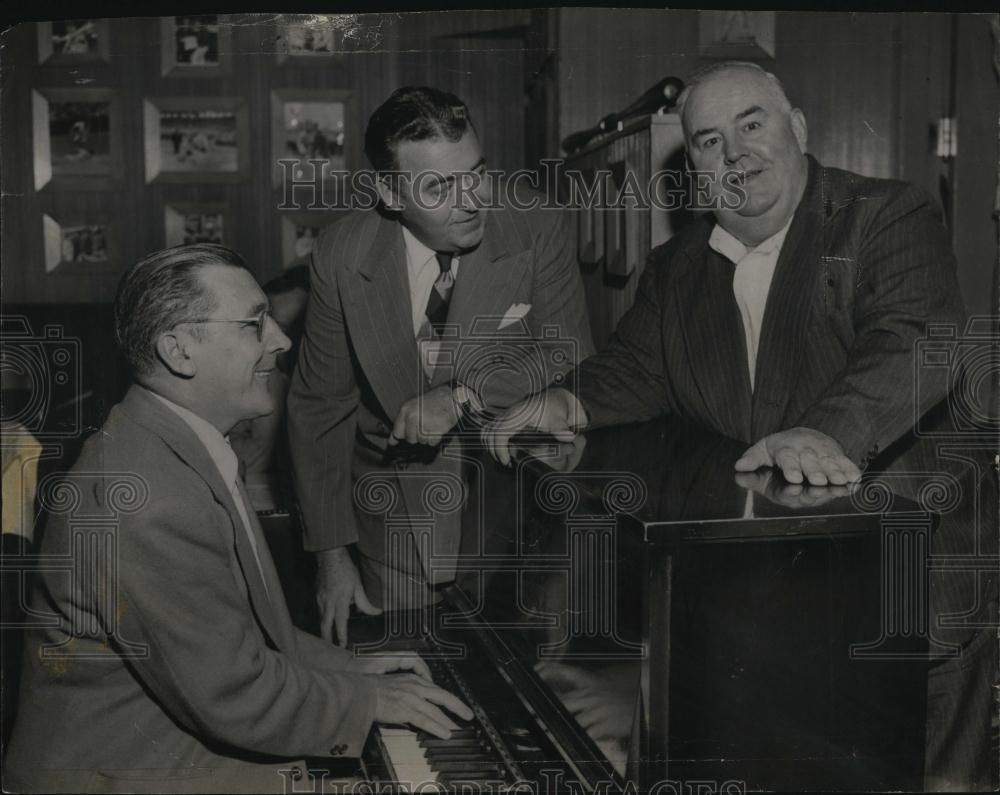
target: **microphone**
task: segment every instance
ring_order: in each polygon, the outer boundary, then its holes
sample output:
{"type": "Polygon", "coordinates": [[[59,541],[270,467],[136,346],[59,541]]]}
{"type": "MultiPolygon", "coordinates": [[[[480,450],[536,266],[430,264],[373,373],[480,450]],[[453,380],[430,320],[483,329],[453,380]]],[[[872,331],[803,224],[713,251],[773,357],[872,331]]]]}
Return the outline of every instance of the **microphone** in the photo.
{"type": "Polygon", "coordinates": [[[662,79],[644,93],[636,100],[623,110],[604,116],[594,127],[571,134],[563,140],[561,146],[568,154],[582,148],[596,136],[615,131],[620,123],[640,115],[656,113],[662,108],[673,108],[685,85],[679,78],[667,77],[662,79]]]}

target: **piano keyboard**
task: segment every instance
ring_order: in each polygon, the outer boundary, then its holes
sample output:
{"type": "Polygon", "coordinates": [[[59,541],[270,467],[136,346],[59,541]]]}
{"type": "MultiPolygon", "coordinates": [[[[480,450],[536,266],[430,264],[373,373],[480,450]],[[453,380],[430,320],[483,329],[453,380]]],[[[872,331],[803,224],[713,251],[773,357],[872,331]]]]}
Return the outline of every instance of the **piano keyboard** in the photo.
{"type": "Polygon", "coordinates": [[[431,660],[429,664],[435,683],[455,693],[467,703],[474,712],[473,721],[460,721],[451,716],[460,727],[446,741],[424,732],[383,726],[379,728],[382,754],[386,763],[388,777],[403,791],[427,791],[431,784],[444,792],[460,782],[501,786],[523,780],[523,775],[502,738],[463,680],[447,662],[431,660]]]}

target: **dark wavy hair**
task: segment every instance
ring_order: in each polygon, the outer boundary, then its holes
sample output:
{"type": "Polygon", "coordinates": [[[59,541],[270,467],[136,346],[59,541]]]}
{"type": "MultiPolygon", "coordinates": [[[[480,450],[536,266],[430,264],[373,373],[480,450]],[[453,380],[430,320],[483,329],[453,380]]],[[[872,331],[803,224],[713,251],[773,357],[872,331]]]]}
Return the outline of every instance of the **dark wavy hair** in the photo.
{"type": "Polygon", "coordinates": [[[398,170],[396,148],[400,142],[443,138],[449,141],[457,141],[470,129],[475,130],[466,105],[453,94],[429,87],[416,87],[408,86],[396,90],[370,117],[365,134],[365,153],[375,170],[381,172],[398,170]]]}

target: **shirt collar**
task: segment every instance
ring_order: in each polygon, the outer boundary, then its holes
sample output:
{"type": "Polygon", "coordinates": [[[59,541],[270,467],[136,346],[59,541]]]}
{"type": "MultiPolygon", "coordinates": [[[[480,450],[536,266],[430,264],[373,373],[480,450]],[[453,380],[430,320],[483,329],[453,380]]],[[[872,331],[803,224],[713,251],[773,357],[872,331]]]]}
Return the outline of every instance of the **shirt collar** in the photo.
{"type": "Polygon", "coordinates": [[[748,248],[739,240],[717,223],[713,229],[708,242],[711,248],[731,261],[736,264],[751,252],[766,256],[772,255],[781,249],[792,220],[790,217],[787,223],[778,231],[752,249],[748,248]]]}
{"type": "Polygon", "coordinates": [[[409,266],[415,271],[419,271],[428,261],[436,256],[436,252],[424,244],[403,225],[401,225],[409,266]]]}
{"type": "Polygon", "coordinates": [[[203,444],[222,476],[227,486],[231,488],[235,482],[238,475],[238,463],[237,458],[228,441],[214,426],[190,410],[171,401],[159,394],[147,389],[148,392],[159,400],[182,419],[192,430],[203,444]]]}

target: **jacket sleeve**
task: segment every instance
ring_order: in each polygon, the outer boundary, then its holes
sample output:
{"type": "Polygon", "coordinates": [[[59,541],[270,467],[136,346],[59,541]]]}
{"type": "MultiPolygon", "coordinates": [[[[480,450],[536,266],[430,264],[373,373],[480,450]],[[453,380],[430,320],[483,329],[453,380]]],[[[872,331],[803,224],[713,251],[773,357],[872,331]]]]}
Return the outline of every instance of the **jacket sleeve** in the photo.
{"type": "Polygon", "coordinates": [[[288,397],[288,427],[294,483],[304,525],[304,544],[307,550],[316,551],[354,543],[358,536],[352,497],[352,465],[359,391],[354,377],[345,322],[338,287],[331,235],[325,234],[314,251],[310,270],[311,288],[304,333],[288,397]]]}
{"type": "Polygon", "coordinates": [[[233,561],[231,544],[202,501],[179,495],[158,498],[118,528],[119,558],[117,599],[107,601],[114,609],[114,615],[102,614],[110,635],[127,643],[123,649],[136,675],[176,721],[199,736],[251,751],[282,756],[329,756],[336,745],[346,745],[346,754],[358,756],[375,716],[376,692],[372,677],[312,667],[268,645],[239,584],[240,571],[233,561]]]}
{"type": "Polygon", "coordinates": [[[672,408],[665,369],[662,326],[665,297],[665,266],[658,261],[662,252],[653,251],[650,255],[638,286],[634,303],[622,318],[604,350],[581,363],[568,380],[567,386],[578,398],[586,411],[590,428],[648,420],[669,412],[672,408]]]}
{"type": "Polygon", "coordinates": [[[862,230],[857,256],[857,272],[853,303],[854,338],[847,356],[848,364],[813,405],[808,408],[796,424],[820,430],[838,441],[849,458],[864,466],[882,450],[905,434],[925,412],[941,401],[951,389],[947,368],[922,368],[919,373],[919,389],[915,378],[920,340],[926,336],[929,323],[950,323],[961,335],[966,317],[956,277],[956,266],[945,227],[930,197],[911,185],[894,192],[862,230]]]}

